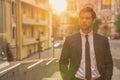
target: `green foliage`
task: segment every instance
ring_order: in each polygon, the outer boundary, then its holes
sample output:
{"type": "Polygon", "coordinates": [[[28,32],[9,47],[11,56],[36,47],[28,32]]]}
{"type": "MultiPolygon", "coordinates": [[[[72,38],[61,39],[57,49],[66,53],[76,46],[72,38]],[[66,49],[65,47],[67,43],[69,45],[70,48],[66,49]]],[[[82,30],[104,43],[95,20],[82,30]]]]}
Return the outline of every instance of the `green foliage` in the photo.
{"type": "MultiPolygon", "coordinates": [[[[79,31],[80,30],[79,21],[79,16],[74,16],[76,17],[70,17],[70,20],[69,21],[71,25],[69,28],[69,34],[71,34],[79,31]]],[[[96,19],[96,20],[93,26],[94,26],[94,31],[97,32],[99,27],[102,23],[101,19],[96,19]]]]}
{"type": "Polygon", "coordinates": [[[117,14],[114,24],[116,27],[116,33],[117,31],[120,35],[120,13],[118,16],[117,14]]]}
{"type": "Polygon", "coordinates": [[[94,32],[97,32],[99,27],[102,23],[101,19],[96,19],[96,20],[93,26],[94,26],[94,32]]]}
{"type": "Polygon", "coordinates": [[[69,20],[70,25],[69,28],[69,34],[71,34],[79,31],[80,30],[79,23],[79,17],[77,16],[73,17],[70,17],[69,20]]]}
{"type": "Polygon", "coordinates": [[[52,17],[52,22],[53,26],[52,24],[53,33],[53,37],[56,38],[58,35],[59,30],[60,26],[60,19],[59,15],[55,14],[53,14],[52,17]]]}
{"type": "Polygon", "coordinates": [[[55,14],[53,14],[52,17],[53,22],[52,20],[53,25],[57,25],[60,26],[60,19],[59,15],[55,14]]]}

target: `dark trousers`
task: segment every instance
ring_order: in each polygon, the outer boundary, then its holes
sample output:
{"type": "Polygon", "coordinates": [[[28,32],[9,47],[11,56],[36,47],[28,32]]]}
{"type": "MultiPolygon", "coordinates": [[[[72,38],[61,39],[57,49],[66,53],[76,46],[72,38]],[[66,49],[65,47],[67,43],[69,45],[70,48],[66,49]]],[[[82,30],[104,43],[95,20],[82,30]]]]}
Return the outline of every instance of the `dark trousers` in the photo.
{"type": "Polygon", "coordinates": [[[75,76],[73,80],[81,80],[83,79],[75,78],[75,76]]]}
{"type": "MultiPolygon", "coordinates": [[[[71,80],[83,80],[85,79],[80,79],[75,77],[71,80]]],[[[105,80],[101,78],[101,77],[97,79],[94,80],[105,80]]]]}

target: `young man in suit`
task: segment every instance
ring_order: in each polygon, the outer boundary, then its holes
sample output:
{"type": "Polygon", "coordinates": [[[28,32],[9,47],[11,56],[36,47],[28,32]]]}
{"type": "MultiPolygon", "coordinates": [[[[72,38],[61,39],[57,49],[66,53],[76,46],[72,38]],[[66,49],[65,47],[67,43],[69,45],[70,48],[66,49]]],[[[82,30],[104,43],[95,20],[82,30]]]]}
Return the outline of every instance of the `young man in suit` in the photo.
{"type": "Polygon", "coordinates": [[[109,45],[108,38],[100,35],[96,33],[93,32],[93,25],[95,21],[96,17],[96,13],[95,12],[92,8],[88,7],[82,8],[79,14],[80,21],[80,32],[78,32],[74,34],[67,37],[66,38],[63,47],[59,63],[61,75],[62,75],[63,80],[111,80],[112,75],[113,71],[113,63],[109,45]]]}

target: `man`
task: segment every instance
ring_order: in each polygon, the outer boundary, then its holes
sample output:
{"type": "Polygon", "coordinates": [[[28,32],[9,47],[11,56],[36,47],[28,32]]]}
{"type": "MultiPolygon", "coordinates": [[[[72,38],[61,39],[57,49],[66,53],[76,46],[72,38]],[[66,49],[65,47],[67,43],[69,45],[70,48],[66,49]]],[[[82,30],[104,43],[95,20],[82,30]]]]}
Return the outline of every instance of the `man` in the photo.
{"type": "Polygon", "coordinates": [[[80,32],[74,34],[70,36],[66,37],[66,39],[64,43],[60,59],[59,63],[60,65],[60,70],[63,80],[111,80],[113,68],[113,63],[111,55],[110,48],[108,40],[108,38],[100,35],[96,33],[93,32],[93,25],[95,21],[96,17],[96,14],[92,8],[88,7],[86,7],[81,10],[79,14],[80,20],[80,32]]]}

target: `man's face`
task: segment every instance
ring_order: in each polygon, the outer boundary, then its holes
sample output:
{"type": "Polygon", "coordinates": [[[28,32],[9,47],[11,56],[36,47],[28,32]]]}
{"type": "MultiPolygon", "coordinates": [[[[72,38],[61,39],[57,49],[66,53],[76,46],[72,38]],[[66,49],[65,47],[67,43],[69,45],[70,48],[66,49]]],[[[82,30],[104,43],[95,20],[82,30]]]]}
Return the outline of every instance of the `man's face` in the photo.
{"type": "Polygon", "coordinates": [[[95,21],[95,19],[93,19],[91,13],[89,12],[82,12],[80,15],[80,26],[81,30],[92,30],[93,29],[93,25],[95,21]]]}

